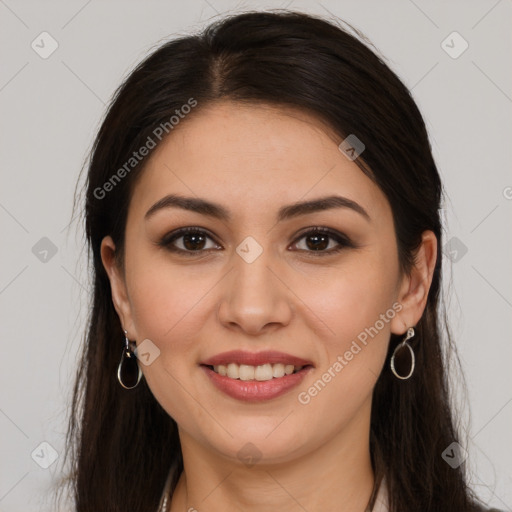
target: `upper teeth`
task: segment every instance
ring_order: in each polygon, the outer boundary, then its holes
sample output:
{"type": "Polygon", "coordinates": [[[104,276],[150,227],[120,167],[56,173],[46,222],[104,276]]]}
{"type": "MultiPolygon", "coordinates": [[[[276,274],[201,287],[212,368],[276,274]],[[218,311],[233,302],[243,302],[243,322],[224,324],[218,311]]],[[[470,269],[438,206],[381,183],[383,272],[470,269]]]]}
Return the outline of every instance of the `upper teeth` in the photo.
{"type": "Polygon", "coordinates": [[[213,366],[214,371],[219,374],[230,378],[243,380],[245,381],[250,380],[265,381],[291,374],[296,370],[299,370],[303,367],[296,367],[293,365],[285,365],[281,363],[273,364],[267,364],[256,366],[241,364],[231,363],[227,365],[217,365],[213,366]]]}

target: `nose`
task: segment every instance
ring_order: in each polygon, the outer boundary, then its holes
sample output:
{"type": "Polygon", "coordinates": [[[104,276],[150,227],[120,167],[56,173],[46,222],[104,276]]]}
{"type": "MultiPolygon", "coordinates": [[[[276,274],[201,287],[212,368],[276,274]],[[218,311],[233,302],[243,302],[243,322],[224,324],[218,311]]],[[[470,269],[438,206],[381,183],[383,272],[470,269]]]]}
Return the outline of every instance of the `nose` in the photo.
{"type": "Polygon", "coordinates": [[[257,335],[278,329],[289,324],[293,314],[293,308],[292,304],[293,296],[279,272],[279,265],[270,255],[271,250],[266,250],[254,261],[248,262],[236,253],[233,254],[234,269],[229,274],[223,284],[222,297],[218,309],[218,319],[226,327],[232,330],[237,330],[250,335],[257,335]]]}

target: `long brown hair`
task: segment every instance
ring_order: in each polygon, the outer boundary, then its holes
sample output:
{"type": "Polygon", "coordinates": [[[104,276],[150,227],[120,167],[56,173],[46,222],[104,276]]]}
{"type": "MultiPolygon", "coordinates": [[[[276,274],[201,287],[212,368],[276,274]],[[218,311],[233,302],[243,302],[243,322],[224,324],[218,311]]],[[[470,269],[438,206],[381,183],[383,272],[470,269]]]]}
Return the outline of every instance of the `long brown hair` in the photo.
{"type": "MultiPolygon", "coordinates": [[[[387,197],[393,213],[401,270],[409,273],[424,230],[432,230],[438,238],[437,262],[424,314],[417,325],[414,346],[417,367],[412,378],[403,382],[393,377],[386,363],[374,389],[371,418],[370,449],[375,472],[385,472],[390,498],[391,511],[469,511],[472,496],[465,482],[464,465],[453,469],[440,455],[458,436],[454,426],[446,373],[446,355],[454,350],[448,331],[443,335],[440,303],[442,230],[439,216],[443,191],[423,119],[407,88],[374,50],[343,27],[317,17],[292,11],[248,12],[219,20],[197,35],[178,38],[164,44],[138,65],[116,92],[96,138],[89,160],[85,197],[85,226],[94,286],[82,361],[77,374],[67,437],[71,490],[77,512],[122,511],[155,512],[168,472],[173,468],[173,489],[184,466],[176,424],[155,399],[143,378],[138,387],[128,392],[119,385],[116,375],[124,337],[111,297],[110,284],[100,257],[100,243],[107,234],[114,239],[122,266],[124,232],[131,193],[146,161],[136,164],[118,180],[111,179],[158,128],[193,98],[197,103],[190,115],[217,99],[288,106],[312,113],[333,128],[341,140],[352,133],[365,144],[365,151],[355,162],[370,176],[387,197]]],[[[391,335],[388,358],[401,338],[391,335]]]]}

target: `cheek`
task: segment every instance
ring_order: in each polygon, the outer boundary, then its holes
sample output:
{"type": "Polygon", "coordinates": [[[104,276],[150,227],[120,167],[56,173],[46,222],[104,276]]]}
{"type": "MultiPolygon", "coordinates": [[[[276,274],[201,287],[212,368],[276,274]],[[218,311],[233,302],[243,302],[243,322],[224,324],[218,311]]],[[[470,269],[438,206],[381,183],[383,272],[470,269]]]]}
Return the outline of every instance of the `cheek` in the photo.
{"type": "Polygon", "coordinates": [[[183,330],[188,324],[188,319],[195,314],[218,279],[204,266],[198,265],[194,268],[190,266],[182,267],[170,264],[165,254],[154,256],[141,254],[132,259],[131,271],[127,277],[132,313],[139,339],[147,338],[154,339],[156,343],[169,343],[176,338],[176,332],[180,331],[180,337],[186,340],[188,336],[183,336],[183,330]]]}
{"type": "Polygon", "coordinates": [[[319,373],[330,372],[324,379],[335,384],[329,386],[333,393],[344,393],[350,388],[355,389],[357,395],[370,392],[381,369],[386,355],[392,320],[400,308],[395,304],[395,293],[398,276],[398,268],[392,251],[388,254],[377,251],[368,252],[352,259],[347,265],[323,280],[322,286],[316,287],[313,294],[309,294],[308,301],[315,313],[328,328],[328,333],[322,340],[322,366],[319,373]],[[337,377],[331,378],[333,374],[337,377]]]}
{"type": "Polygon", "coordinates": [[[310,286],[306,297],[313,310],[329,327],[335,345],[337,340],[346,340],[357,336],[361,331],[373,325],[384,313],[391,308],[394,301],[398,275],[398,266],[393,258],[393,254],[388,255],[377,251],[369,251],[365,253],[356,254],[337,269],[332,269],[316,282],[314,287],[310,286]]]}
{"type": "MultiPolygon", "coordinates": [[[[191,371],[201,371],[194,366],[200,358],[200,347],[197,341],[204,337],[209,318],[214,314],[215,304],[215,286],[219,281],[219,275],[206,265],[179,266],[170,264],[167,256],[163,253],[156,258],[154,254],[132,251],[132,256],[126,267],[131,310],[138,342],[148,339],[159,349],[158,358],[150,365],[142,367],[142,371],[155,397],[173,417],[180,420],[192,404],[188,393],[196,394],[190,382],[192,376],[191,371]]],[[[194,415],[201,414],[201,410],[195,410],[194,415]]]]}
{"type": "Polygon", "coordinates": [[[204,276],[202,280],[192,271],[182,271],[178,268],[156,262],[153,257],[152,265],[133,265],[130,280],[130,295],[132,311],[138,342],[149,338],[159,350],[157,358],[149,365],[141,367],[145,379],[155,398],[178,423],[187,423],[192,417],[196,421],[208,422],[212,418],[202,417],[204,411],[189,396],[200,396],[190,382],[195,361],[199,358],[197,339],[205,320],[201,315],[208,302],[208,290],[212,288],[215,281],[204,276]]]}

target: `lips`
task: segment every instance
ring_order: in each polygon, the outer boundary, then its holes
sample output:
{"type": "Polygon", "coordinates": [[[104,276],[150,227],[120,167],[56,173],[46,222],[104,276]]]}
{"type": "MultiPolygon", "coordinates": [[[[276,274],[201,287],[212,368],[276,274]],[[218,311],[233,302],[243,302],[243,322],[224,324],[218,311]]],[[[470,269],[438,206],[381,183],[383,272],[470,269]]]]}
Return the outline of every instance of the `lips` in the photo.
{"type": "Polygon", "coordinates": [[[203,361],[200,365],[212,384],[223,393],[238,400],[249,402],[259,402],[276,398],[288,392],[300,384],[305,377],[314,367],[310,361],[292,355],[274,351],[267,351],[256,353],[237,350],[219,354],[203,361]],[[274,375],[267,373],[271,367],[274,375]]]}

